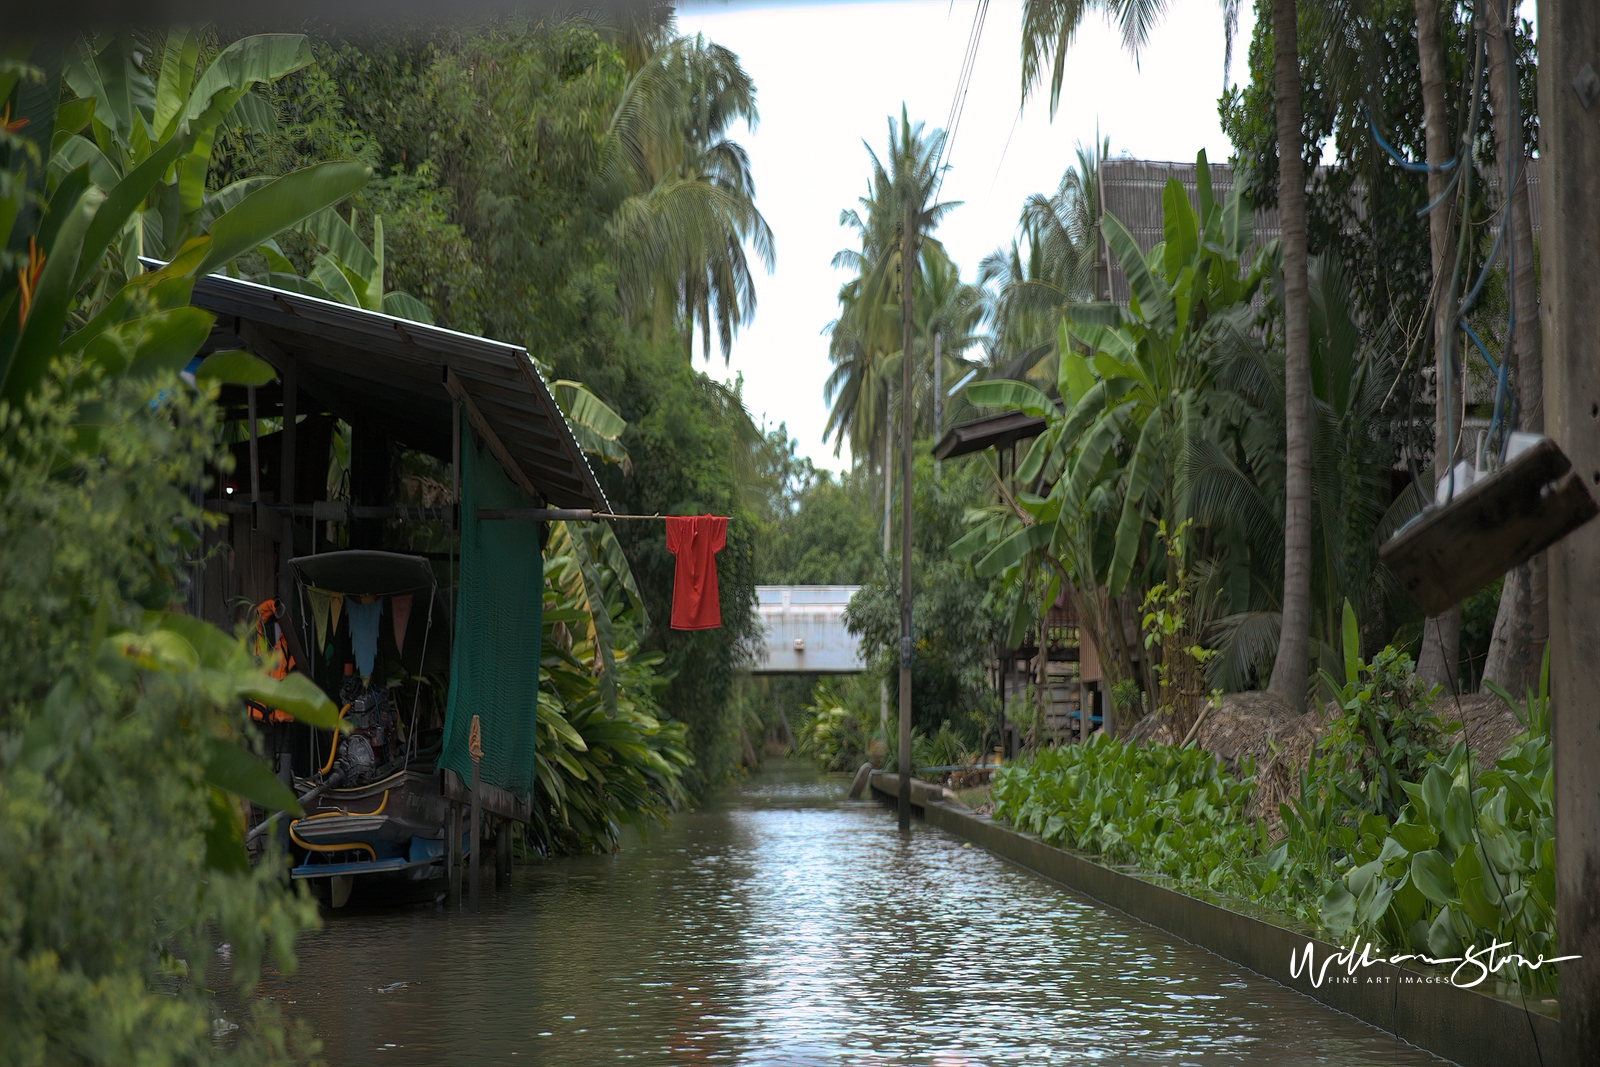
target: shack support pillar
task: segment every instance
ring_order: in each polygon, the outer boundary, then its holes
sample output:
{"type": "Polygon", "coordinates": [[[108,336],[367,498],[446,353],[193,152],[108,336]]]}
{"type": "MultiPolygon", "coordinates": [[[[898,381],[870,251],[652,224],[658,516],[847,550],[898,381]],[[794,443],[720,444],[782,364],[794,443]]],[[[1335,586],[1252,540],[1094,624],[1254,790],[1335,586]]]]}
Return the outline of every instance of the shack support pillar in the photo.
{"type": "Polygon", "coordinates": [[[495,834],[495,886],[497,890],[509,888],[511,881],[513,835],[516,824],[508,820],[501,820],[495,834]]]}
{"type": "MultiPolygon", "coordinates": [[[[1590,0],[1538,0],[1542,247],[1542,350],[1547,433],[1559,444],[1593,491],[1600,487],[1600,298],[1600,71],[1600,5],[1590,0]]],[[[1600,524],[1590,523],[1549,549],[1549,598],[1558,954],[1580,957],[1560,964],[1561,1063],[1600,1064],[1600,894],[1600,788],[1593,771],[1600,762],[1600,695],[1592,659],[1600,643],[1600,524]]]]}
{"type": "Polygon", "coordinates": [[[451,907],[459,907],[461,900],[461,808],[457,801],[449,801],[446,831],[446,874],[448,890],[448,902],[451,907]]]}

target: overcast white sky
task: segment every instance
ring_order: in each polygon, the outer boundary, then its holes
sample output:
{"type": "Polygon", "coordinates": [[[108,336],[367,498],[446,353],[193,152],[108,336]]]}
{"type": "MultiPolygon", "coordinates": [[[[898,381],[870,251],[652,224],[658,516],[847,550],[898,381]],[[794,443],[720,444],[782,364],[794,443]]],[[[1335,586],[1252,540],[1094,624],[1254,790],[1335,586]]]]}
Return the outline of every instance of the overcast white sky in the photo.
{"type": "MultiPolygon", "coordinates": [[[[777,272],[759,277],[756,321],[738,335],[727,370],[713,347],[712,375],[743,373],[746,405],[758,421],[783,422],[818,466],[847,466],[821,438],[827,411],[821,390],[830,368],[823,328],[836,316],[837,290],[846,276],[829,265],[834,252],[852,243],[837,215],[864,193],[870,171],[863,137],[882,154],[887,137],[886,118],[906,103],[912,119],[945,127],[975,11],[971,0],[902,0],[874,3],[812,3],[700,0],[678,8],[680,32],[699,32],[736,52],[756,83],[761,121],[756,131],[735,130],[750,155],[759,206],[776,234],[777,272]]],[[[1021,110],[1020,105],[1020,0],[991,0],[963,118],[952,145],[942,198],[965,202],[947,216],[939,235],[969,280],[984,255],[1012,239],[1022,201],[1033,192],[1053,192],[1078,143],[1092,144],[1097,128],[1111,139],[1111,152],[1152,159],[1191,160],[1202,146],[1213,161],[1226,161],[1231,149],[1218,124],[1216,101],[1222,89],[1224,36],[1219,3],[1193,0],[1173,4],[1136,66],[1099,14],[1088,15],[1071,52],[1061,106],[1052,124],[1044,97],[1021,110]]],[[[1235,81],[1244,70],[1254,5],[1244,4],[1234,56],[1235,81]]]]}

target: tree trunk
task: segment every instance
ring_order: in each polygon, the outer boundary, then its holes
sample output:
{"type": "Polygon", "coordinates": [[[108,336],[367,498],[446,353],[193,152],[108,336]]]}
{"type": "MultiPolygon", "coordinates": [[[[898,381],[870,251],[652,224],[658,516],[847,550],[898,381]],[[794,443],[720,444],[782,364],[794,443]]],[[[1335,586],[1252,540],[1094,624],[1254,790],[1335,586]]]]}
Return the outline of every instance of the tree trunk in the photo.
{"type": "Polygon", "coordinates": [[[1274,88],[1278,132],[1279,200],[1282,240],[1285,322],[1286,497],[1284,582],[1281,632],[1269,689],[1298,709],[1305,706],[1309,667],[1311,527],[1309,304],[1307,268],[1307,238],[1296,0],[1273,0],[1274,38],[1274,88]]]}
{"type": "MultiPolygon", "coordinates": [[[[1447,294],[1454,197],[1439,203],[1449,183],[1450,174],[1435,170],[1428,174],[1429,201],[1438,205],[1429,213],[1434,302],[1433,338],[1435,349],[1436,387],[1434,474],[1436,486],[1448,477],[1454,458],[1449,430],[1454,393],[1449,341],[1453,334],[1453,303],[1447,294]]],[[[1427,163],[1437,168],[1447,162],[1451,155],[1445,99],[1445,67],[1440,22],[1440,0],[1414,0],[1418,24],[1419,63],[1423,95],[1427,163]]],[[[1418,666],[1419,673],[1428,684],[1454,686],[1459,645],[1460,605],[1426,620],[1418,666]]]]}
{"type": "MultiPolygon", "coordinates": [[[[1508,174],[1501,177],[1511,224],[1506,245],[1510,271],[1514,322],[1507,356],[1518,417],[1511,427],[1534,432],[1543,432],[1543,366],[1539,348],[1538,307],[1529,194],[1526,177],[1527,155],[1522,139],[1514,49],[1514,27],[1503,19],[1500,0],[1483,4],[1484,27],[1489,40],[1489,89],[1494,114],[1497,155],[1503,168],[1515,171],[1515,180],[1506,185],[1508,174]]],[[[1545,553],[1541,553],[1506,575],[1483,677],[1518,695],[1536,684],[1548,635],[1548,573],[1545,553]]]]}

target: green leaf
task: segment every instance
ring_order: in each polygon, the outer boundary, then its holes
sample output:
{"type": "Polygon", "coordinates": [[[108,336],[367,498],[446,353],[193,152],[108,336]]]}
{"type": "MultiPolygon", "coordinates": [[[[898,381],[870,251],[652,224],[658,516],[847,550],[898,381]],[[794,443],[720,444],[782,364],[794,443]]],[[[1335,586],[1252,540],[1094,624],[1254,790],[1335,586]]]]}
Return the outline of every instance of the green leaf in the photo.
{"type": "Polygon", "coordinates": [[[1163,248],[1164,270],[1169,279],[1177,279],[1182,269],[1192,263],[1198,251],[1198,227],[1195,212],[1182,185],[1174,178],[1169,178],[1162,192],[1163,218],[1163,248]]]}
{"type": "Polygon", "coordinates": [[[1072,350],[1067,326],[1064,321],[1058,327],[1058,347],[1059,355],[1058,392],[1069,409],[1093,387],[1095,380],[1087,362],[1082,356],[1072,350]]]}
{"type": "Polygon", "coordinates": [[[1391,828],[1391,834],[1400,845],[1413,854],[1434,848],[1438,840],[1438,835],[1431,826],[1407,823],[1398,823],[1391,828]]]}
{"type": "Polygon", "coordinates": [[[1444,837],[1458,854],[1467,848],[1472,838],[1472,828],[1475,821],[1475,813],[1471,798],[1465,786],[1459,782],[1452,784],[1444,809],[1444,816],[1439,826],[1444,837]]]}
{"type": "Polygon", "coordinates": [[[1342,882],[1335,882],[1327,891],[1321,902],[1320,914],[1323,923],[1335,937],[1342,937],[1355,922],[1357,899],[1345,886],[1342,882]]]}
{"type": "Polygon", "coordinates": [[[1452,907],[1446,906],[1438,914],[1428,928],[1427,941],[1429,948],[1436,959],[1461,958],[1462,946],[1460,940],[1454,929],[1454,913],[1452,907]]]}
{"type": "Polygon", "coordinates": [[[1412,858],[1411,872],[1413,882],[1421,893],[1431,901],[1441,906],[1450,903],[1455,897],[1455,883],[1450,864],[1440,852],[1431,849],[1416,853],[1412,858]]]}
{"type": "Polygon", "coordinates": [[[1350,601],[1346,599],[1343,606],[1343,648],[1345,679],[1347,683],[1354,683],[1358,676],[1359,652],[1360,637],[1358,623],[1350,601]]]}
{"type": "Polygon", "coordinates": [[[270,709],[280,710],[298,720],[323,729],[337,729],[340,724],[338,710],[318,686],[303,674],[292,672],[281,680],[272,679],[263,673],[236,684],[236,692],[241,698],[255,701],[270,709]]]}
{"type": "Polygon", "coordinates": [[[1112,596],[1119,595],[1129,582],[1145,519],[1142,507],[1146,491],[1157,463],[1164,420],[1159,412],[1153,412],[1145,421],[1127,477],[1127,486],[1121,515],[1116,532],[1113,556],[1107,579],[1108,588],[1112,596]]]}
{"type": "Polygon", "coordinates": [[[421,301],[407,293],[396,290],[383,294],[381,312],[397,317],[430,325],[435,324],[431,310],[421,301]]]}
{"type": "Polygon", "coordinates": [[[352,227],[332,206],[310,216],[299,228],[319,242],[339,263],[353,270],[363,278],[370,278],[378,269],[378,259],[361,240],[352,227]]]}
{"type": "Polygon", "coordinates": [[[213,786],[209,789],[208,804],[212,817],[212,824],[206,835],[206,866],[212,870],[232,874],[247,875],[250,871],[248,856],[245,850],[240,814],[237,807],[223,790],[213,786]]]}
{"type": "Polygon", "coordinates": [[[372,252],[375,263],[374,268],[364,276],[366,280],[366,287],[362,294],[362,305],[371,311],[383,311],[384,269],[384,238],[381,214],[374,218],[374,238],[372,252]]]}
{"type": "Polygon", "coordinates": [[[214,319],[212,314],[198,308],[186,307],[159,312],[118,324],[99,333],[84,347],[85,360],[101,365],[109,375],[126,374],[143,378],[181,370],[193,357],[207,339],[214,319]]]}
{"type": "Polygon", "coordinates": [[[985,556],[974,565],[974,573],[979,577],[989,577],[1000,573],[1049,543],[1053,527],[1045,524],[1035,524],[1018,530],[1000,542],[985,556]]]}
{"type": "Polygon", "coordinates": [[[213,102],[220,96],[241,93],[256,83],[275,81],[310,64],[313,58],[307,38],[298,34],[261,34],[234,41],[219,53],[195,84],[182,113],[186,119],[193,121],[212,108],[213,102]]]}
{"type": "Polygon", "coordinates": [[[44,377],[51,359],[59,349],[66,317],[77,288],[74,282],[85,235],[106,194],[97,189],[84,189],[71,206],[61,205],[65,217],[46,251],[46,257],[26,320],[10,351],[0,350],[0,396],[18,407],[44,377]]]}
{"type": "Polygon", "coordinates": [[[85,235],[76,284],[80,289],[87,281],[91,272],[97,268],[105,251],[126,228],[129,219],[134,216],[149,193],[178,156],[189,147],[190,138],[178,136],[161,146],[131,172],[109,189],[108,196],[96,211],[93,221],[85,235]]]}
{"type": "Polygon", "coordinates": [[[195,373],[196,381],[214,380],[226,384],[250,386],[262,386],[275,380],[277,372],[272,365],[250,353],[242,350],[229,350],[213,353],[205,358],[195,373]]]}
{"type": "Polygon", "coordinates": [[[198,218],[200,229],[208,230],[218,217],[230,210],[251,193],[269,184],[276,179],[271,176],[259,176],[243,179],[233,182],[219,190],[206,196],[198,218]]]}
{"type": "Polygon", "coordinates": [[[360,307],[360,299],[347,269],[341,267],[338,261],[327,253],[318,253],[310,273],[310,280],[322,287],[335,301],[354,307],[360,307]]]}
{"type": "Polygon", "coordinates": [[[967,387],[966,394],[969,401],[976,406],[1017,410],[1034,417],[1044,417],[1056,413],[1055,405],[1044,393],[1029,384],[1009,379],[992,379],[973,383],[967,387]]]}
{"type": "Polygon", "coordinates": [[[203,275],[298,223],[315,212],[339,202],[363,186],[371,175],[371,169],[362,162],[336,161],[299,169],[252,192],[213,223],[210,234],[211,243],[192,273],[203,275]]]}
{"type": "Polygon", "coordinates": [[[108,191],[116,186],[121,177],[116,167],[93,142],[78,134],[64,139],[55,149],[49,164],[51,174],[59,176],[71,172],[81,166],[86,166],[92,182],[103,191],[108,191]]]}
{"type": "Polygon", "coordinates": [[[1102,233],[1124,272],[1143,318],[1157,328],[1171,330],[1174,325],[1174,312],[1165,287],[1153,275],[1133,236],[1115,216],[1108,212],[1102,215],[1102,233]]]}
{"type": "Polygon", "coordinates": [[[194,649],[200,666],[214,670],[225,670],[241,652],[240,643],[211,624],[181,612],[150,612],[146,617],[148,622],[154,623],[157,628],[178,634],[194,649]]]}
{"type": "Polygon", "coordinates": [[[206,780],[213,786],[241,796],[268,810],[285,811],[297,817],[304,813],[296,796],[253,754],[233,742],[217,738],[207,738],[204,764],[206,780]]]}
{"type": "Polygon", "coordinates": [[[157,85],[152,125],[159,140],[171,137],[188,101],[195,74],[195,67],[198,59],[199,43],[195,32],[187,30],[173,30],[167,35],[162,52],[162,63],[157,85]]]}

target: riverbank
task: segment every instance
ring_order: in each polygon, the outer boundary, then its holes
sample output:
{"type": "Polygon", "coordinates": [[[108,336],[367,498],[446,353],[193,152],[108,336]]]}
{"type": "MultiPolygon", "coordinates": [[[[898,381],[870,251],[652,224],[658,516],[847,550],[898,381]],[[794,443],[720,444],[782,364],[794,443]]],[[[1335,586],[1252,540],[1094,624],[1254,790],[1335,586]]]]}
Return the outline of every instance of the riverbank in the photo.
{"type": "MultiPolygon", "coordinates": [[[[1282,917],[1255,912],[1244,902],[1215,897],[1207,900],[1170,889],[1153,877],[1096,863],[1092,858],[1045,844],[1042,840],[948,802],[934,790],[913,782],[913,812],[929,824],[954,834],[1119,911],[1338,1010],[1386,1030],[1413,1045],[1465,1065],[1496,1067],[1542,1062],[1559,1046],[1559,1027],[1548,1003],[1533,1002],[1526,1013],[1520,1001],[1453,986],[1432,969],[1382,965],[1360,969],[1352,976],[1330,967],[1335,980],[1314,983],[1310,974],[1292,975],[1289,960],[1309,943],[1318,962],[1342,951],[1282,917]]],[[[898,778],[880,771],[871,777],[872,794],[893,807],[898,794],[898,778]]]]}

